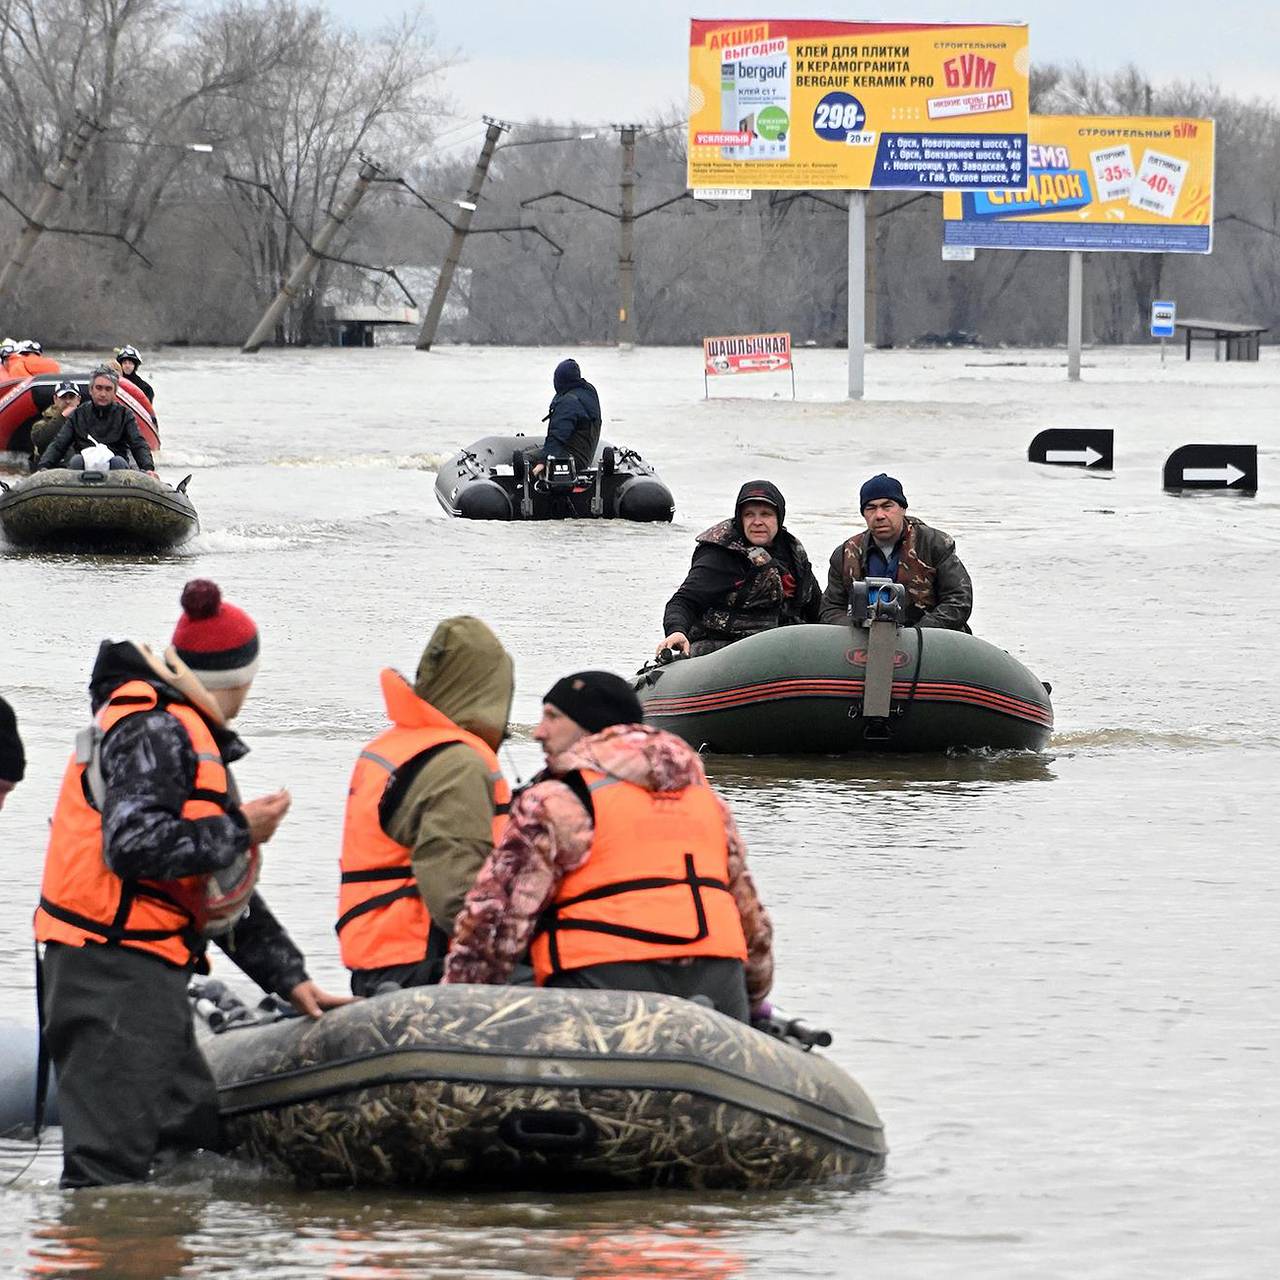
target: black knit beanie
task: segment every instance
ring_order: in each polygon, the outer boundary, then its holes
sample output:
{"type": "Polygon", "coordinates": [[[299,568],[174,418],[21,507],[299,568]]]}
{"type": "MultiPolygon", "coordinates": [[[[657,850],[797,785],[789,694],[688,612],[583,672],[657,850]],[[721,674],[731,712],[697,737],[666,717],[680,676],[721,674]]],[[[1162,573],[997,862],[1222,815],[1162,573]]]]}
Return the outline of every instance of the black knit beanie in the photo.
{"type": "Polygon", "coordinates": [[[562,678],[545,695],[543,701],[552,705],[591,734],[614,725],[640,723],[643,719],[643,709],[636,695],[627,681],[611,672],[593,670],[576,673],[562,678]]]}
{"type": "Polygon", "coordinates": [[[25,774],[25,756],[22,742],[18,733],[16,717],[12,709],[4,699],[0,697],[0,779],[13,783],[21,782],[25,774]]]}
{"type": "Polygon", "coordinates": [[[881,499],[890,499],[905,509],[908,505],[901,483],[895,478],[883,473],[879,473],[868,480],[860,488],[860,510],[864,510],[869,503],[881,499]]]}

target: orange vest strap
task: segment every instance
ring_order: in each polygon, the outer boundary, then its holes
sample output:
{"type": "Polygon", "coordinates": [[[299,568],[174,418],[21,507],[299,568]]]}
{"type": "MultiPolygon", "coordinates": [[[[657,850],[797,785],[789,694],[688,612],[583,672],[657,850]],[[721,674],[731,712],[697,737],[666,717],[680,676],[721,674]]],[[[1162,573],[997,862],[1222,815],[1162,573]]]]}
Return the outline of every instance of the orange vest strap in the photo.
{"type": "MultiPolygon", "coordinates": [[[[375,895],[357,904],[341,915],[335,925],[335,932],[339,933],[354,920],[365,914],[385,907],[396,901],[407,898],[420,898],[420,891],[414,882],[384,893],[375,895]]],[[[342,877],[347,882],[347,876],[342,877]]],[[[365,877],[371,879],[375,877],[365,877]]]]}
{"type": "Polygon", "coordinates": [[[39,900],[40,909],[48,915],[73,927],[101,938],[107,943],[164,941],[177,937],[194,937],[193,931],[188,929],[128,929],[117,923],[108,925],[55,903],[42,895],[39,900]]]}
{"type": "Polygon", "coordinates": [[[556,934],[561,931],[575,931],[597,933],[656,945],[683,946],[702,941],[709,936],[709,923],[700,890],[707,888],[730,892],[728,883],[722,879],[698,875],[693,854],[685,854],[685,876],[640,878],[603,885],[574,896],[556,901],[541,913],[536,931],[547,935],[553,972],[560,969],[556,934]],[[595,920],[574,918],[560,919],[562,909],[588,901],[596,901],[630,892],[683,886],[689,886],[696,915],[697,932],[691,937],[595,920]]]}

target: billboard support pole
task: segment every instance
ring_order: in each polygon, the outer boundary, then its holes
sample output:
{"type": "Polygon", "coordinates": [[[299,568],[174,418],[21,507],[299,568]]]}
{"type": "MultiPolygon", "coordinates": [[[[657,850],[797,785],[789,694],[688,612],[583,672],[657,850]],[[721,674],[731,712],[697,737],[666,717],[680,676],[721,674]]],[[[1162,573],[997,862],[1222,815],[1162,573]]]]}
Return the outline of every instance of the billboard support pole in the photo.
{"type": "Polygon", "coordinates": [[[1080,381],[1081,373],[1082,314],[1083,308],[1083,254],[1079,251],[1070,251],[1069,256],[1068,287],[1068,377],[1070,381],[1080,381]]]}
{"type": "Polygon", "coordinates": [[[848,398],[858,400],[863,399],[866,319],[866,192],[850,190],[848,208],[848,266],[847,297],[848,309],[847,334],[848,364],[848,398]]]}

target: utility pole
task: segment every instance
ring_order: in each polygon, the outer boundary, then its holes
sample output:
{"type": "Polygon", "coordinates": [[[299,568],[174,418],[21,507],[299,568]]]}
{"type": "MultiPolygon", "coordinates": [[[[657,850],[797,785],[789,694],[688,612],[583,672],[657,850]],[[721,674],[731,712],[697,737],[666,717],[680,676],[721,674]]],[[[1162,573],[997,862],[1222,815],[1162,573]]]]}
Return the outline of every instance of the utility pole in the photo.
{"type": "Polygon", "coordinates": [[[630,350],[635,341],[634,300],[635,294],[634,265],[635,181],[635,148],[639,126],[627,124],[615,126],[619,131],[622,148],[622,167],[620,183],[620,196],[619,285],[620,289],[618,343],[619,349],[630,350]]]}
{"type": "Polygon", "coordinates": [[[5,296],[23,269],[32,250],[45,228],[45,223],[71,175],[93,136],[100,128],[97,121],[77,112],[77,127],[65,146],[53,176],[46,179],[31,215],[26,217],[26,224],[19,235],[11,256],[0,274],[0,299],[5,296]]]}
{"type": "Polygon", "coordinates": [[[331,213],[304,257],[294,269],[241,349],[246,354],[256,353],[272,334],[278,321],[290,302],[294,300],[324,256],[327,247],[339,229],[351,216],[371,184],[381,172],[381,167],[371,160],[362,156],[357,181],[337,211],[331,213]]]}
{"type": "Polygon", "coordinates": [[[416,345],[417,350],[428,351],[434,341],[443,309],[464,245],[495,148],[501,134],[510,127],[508,123],[483,116],[487,129],[483,146],[475,166],[465,200],[460,206],[460,213],[453,225],[453,234],[416,345]]]}

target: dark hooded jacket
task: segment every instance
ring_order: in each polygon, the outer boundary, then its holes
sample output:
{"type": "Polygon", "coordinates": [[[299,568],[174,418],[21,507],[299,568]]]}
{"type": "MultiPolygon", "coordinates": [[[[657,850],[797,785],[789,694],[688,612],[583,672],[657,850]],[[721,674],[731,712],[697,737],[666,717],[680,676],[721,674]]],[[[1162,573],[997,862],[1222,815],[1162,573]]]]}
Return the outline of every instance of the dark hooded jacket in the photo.
{"type": "Polygon", "coordinates": [[[734,516],[699,534],[688,575],[667,604],[663,618],[664,634],[682,632],[690,639],[692,656],[714,651],[746,636],[785,625],[817,621],[821,593],[803,545],[785,527],[785,501],[779,489],[768,481],[751,481],[740,490],[734,516]],[[779,512],[779,531],[770,547],[756,548],[747,541],[737,512],[743,504],[754,499],[770,502],[779,512]]]}
{"type": "Polygon", "coordinates": [[[115,456],[134,460],[140,470],[154,471],[153,457],[132,412],[117,401],[101,408],[90,401],[82,404],[66,418],[54,439],[41,456],[37,465],[37,470],[57,467],[74,454],[81,452],[95,441],[110,448],[115,456]]]}
{"type": "Polygon", "coordinates": [[[583,379],[576,361],[570,359],[561,362],[554,371],[553,384],[556,392],[545,420],[549,424],[543,451],[546,457],[572,456],[579,471],[589,467],[593,461],[599,442],[602,420],[601,408],[597,392],[593,385],[583,379]]]}
{"type": "MultiPolygon", "coordinates": [[[[237,807],[222,815],[191,820],[180,813],[194,786],[198,761],[191,741],[177,719],[159,708],[125,717],[104,739],[101,762],[106,789],[103,804],[103,859],[111,871],[122,878],[166,880],[218,871],[228,866],[250,846],[247,821],[237,807]]],[[[215,939],[240,968],[264,989],[285,996],[308,977],[303,957],[258,893],[253,893],[247,912],[230,931],[215,939]]],[[[119,685],[134,679],[146,681],[168,698],[190,704],[206,719],[226,766],[246,755],[249,748],[219,717],[208,701],[166,681],[138,647],[130,642],[102,643],[90,680],[91,705],[95,714],[119,685]]]]}
{"type": "Polygon", "coordinates": [[[4,698],[0,697],[0,780],[15,784],[23,780],[25,772],[25,754],[15,714],[4,698]]]}

